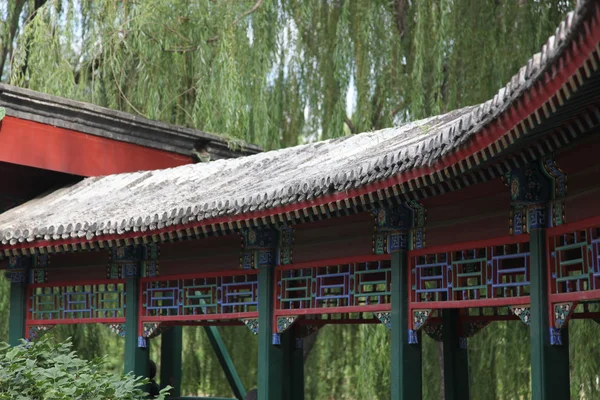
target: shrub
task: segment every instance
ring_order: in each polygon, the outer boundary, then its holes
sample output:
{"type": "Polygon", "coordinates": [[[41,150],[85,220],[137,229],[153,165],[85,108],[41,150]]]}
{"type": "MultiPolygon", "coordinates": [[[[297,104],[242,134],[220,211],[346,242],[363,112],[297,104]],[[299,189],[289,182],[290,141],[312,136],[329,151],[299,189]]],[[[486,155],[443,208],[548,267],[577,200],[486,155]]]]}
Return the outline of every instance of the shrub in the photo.
{"type": "MultiPolygon", "coordinates": [[[[0,400],[88,400],[129,400],[146,398],[147,394],[142,390],[147,380],[130,374],[119,376],[102,371],[103,359],[96,359],[89,361],[79,358],[76,353],[71,350],[71,340],[55,345],[47,335],[35,342],[27,342],[23,341],[21,345],[12,347],[5,343],[0,343],[0,400]]],[[[163,390],[158,398],[163,400],[166,390],[163,390]]]]}

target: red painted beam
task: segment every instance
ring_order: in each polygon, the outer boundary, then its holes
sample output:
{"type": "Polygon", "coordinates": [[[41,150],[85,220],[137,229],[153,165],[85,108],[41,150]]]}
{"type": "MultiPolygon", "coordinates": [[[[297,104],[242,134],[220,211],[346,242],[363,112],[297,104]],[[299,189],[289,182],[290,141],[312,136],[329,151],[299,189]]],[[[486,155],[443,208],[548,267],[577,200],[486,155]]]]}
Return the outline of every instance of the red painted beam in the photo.
{"type": "Polygon", "coordinates": [[[374,305],[353,306],[331,307],[296,309],[284,309],[286,310],[276,309],[274,312],[274,317],[291,316],[309,315],[332,314],[342,314],[368,312],[380,312],[391,311],[391,304],[376,304],[374,305]]]}
{"type": "Polygon", "coordinates": [[[0,161],[82,176],[99,176],[118,173],[167,168],[192,163],[192,158],[186,156],[92,135],[8,116],[0,122],[0,161]]]}
{"type": "Polygon", "coordinates": [[[416,310],[433,309],[452,309],[489,307],[512,306],[530,304],[530,296],[524,296],[520,297],[493,298],[491,299],[467,300],[437,301],[423,302],[417,302],[411,301],[409,305],[410,311],[416,310]]]}
{"type": "Polygon", "coordinates": [[[253,319],[258,318],[258,312],[240,312],[236,313],[205,314],[187,315],[158,316],[140,316],[140,326],[144,323],[165,322],[190,321],[201,321],[237,319],[253,319]]]}
{"type": "Polygon", "coordinates": [[[121,323],[125,323],[125,317],[121,317],[119,318],[84,318],[52,319],[40,319],[36,320],[32,319],[28,319],[26,323],[27,326],[56,325],[74,324],[74,325],[86,323],[85,324],[99,323],[106,324],[121,323]]]}

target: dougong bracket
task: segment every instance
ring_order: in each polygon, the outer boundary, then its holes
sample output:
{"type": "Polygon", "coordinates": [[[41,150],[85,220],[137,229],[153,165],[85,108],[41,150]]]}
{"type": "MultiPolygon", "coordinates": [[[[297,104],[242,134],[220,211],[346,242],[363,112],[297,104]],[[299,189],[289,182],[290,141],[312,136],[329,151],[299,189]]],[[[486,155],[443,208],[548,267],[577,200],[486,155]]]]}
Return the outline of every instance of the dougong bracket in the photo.
{"type": "Polygon", "coordinates": [[[372,209],[371,214],[375,220],[375,225],[372,244],[372,253],[377,255],[384,254],[390,254],[407,248],[407,231],[412,227],[413,211],[409,208],[404,206],[400,206],[395,208],[383,207],[372,209]]]}

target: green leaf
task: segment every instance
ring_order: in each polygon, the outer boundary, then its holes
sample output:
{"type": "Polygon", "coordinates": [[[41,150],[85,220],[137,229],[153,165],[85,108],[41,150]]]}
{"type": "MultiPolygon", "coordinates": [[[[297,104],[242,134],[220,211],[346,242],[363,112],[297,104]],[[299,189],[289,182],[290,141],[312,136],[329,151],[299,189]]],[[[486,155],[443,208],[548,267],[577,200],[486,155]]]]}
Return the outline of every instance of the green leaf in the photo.
{"type": "Polygon", "coordinates": [[[1,107],[0,108],[0,122],[3,119],[6,114],[6,112],[5,108],[1,107]]]}

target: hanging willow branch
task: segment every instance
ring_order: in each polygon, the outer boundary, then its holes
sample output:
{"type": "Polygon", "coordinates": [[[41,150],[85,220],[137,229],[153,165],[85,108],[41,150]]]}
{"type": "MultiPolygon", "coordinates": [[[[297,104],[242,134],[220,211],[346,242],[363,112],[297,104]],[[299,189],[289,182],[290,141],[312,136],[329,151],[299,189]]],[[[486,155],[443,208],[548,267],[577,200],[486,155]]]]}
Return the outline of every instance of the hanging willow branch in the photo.
{"type": "MultiPolygon", "coordinates": [[[[232,23],[233,26],[237,25],[240,21],[249,15],[255,12],[261,6],[264,1],[265,0],[257,0],[257,1],[252,8],[247,11],[234,20],[233,25],[232,23]]],[[[215,41],[219,39],[219,35],[217,35],[207,40],[207,44],[215,41]]]]}

